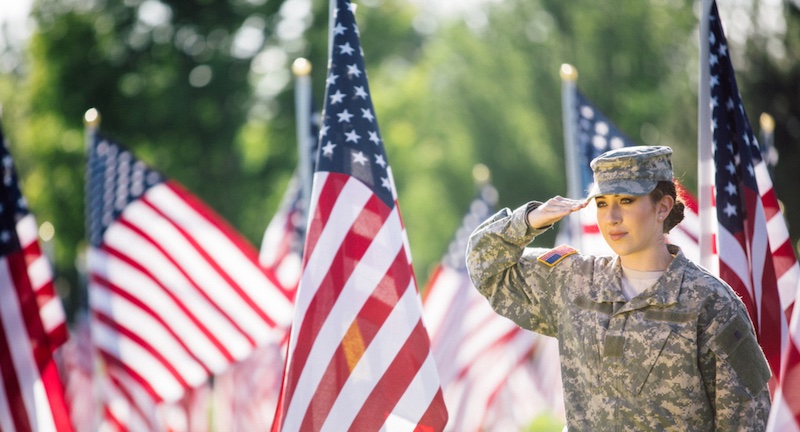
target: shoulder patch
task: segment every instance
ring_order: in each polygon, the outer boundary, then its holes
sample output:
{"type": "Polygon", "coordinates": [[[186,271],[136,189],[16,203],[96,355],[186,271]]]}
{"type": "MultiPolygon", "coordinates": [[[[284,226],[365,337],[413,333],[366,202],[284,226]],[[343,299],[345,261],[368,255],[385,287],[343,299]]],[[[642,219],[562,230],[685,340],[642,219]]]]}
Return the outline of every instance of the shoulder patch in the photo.
{"type": "Polygon", "coordinates": [[[570,255],[574,254],[578,252],[577,250],[567,245],[560,245],[539,256],[537,260],[551,267],[557,264],[566,257],[570,255]]]}

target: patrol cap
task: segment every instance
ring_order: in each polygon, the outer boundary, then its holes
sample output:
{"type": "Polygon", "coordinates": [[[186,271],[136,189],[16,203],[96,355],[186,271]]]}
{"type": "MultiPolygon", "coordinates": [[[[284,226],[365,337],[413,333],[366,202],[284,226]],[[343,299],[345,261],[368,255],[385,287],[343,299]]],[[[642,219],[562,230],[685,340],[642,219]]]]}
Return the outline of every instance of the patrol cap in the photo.
{"type": "Polygon", "coordinates": [[[594,185],[590,191],[588,199],[601,195],[612,195],[616,194],[638,196],[646,195],[653,191],[659,181],[673,181],[673,173],[671,160],[672,148],[665,146],[633,146],[609,151],[604,153],[592,160],[590,164],[594,175],[594,185]]]}

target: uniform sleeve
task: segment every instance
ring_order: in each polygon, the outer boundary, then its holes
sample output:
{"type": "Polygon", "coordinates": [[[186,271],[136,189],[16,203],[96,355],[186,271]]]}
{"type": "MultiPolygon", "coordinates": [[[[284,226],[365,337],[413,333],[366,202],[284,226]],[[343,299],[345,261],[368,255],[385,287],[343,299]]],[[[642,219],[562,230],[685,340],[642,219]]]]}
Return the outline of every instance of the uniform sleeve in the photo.
{"type": "Polygon", "coordinates": [[[555,328],[551,296],[543,290],[548,269],[538,269],[536,263],[536,255],[546,250],[525,248],[537,236],[548,229],[535,229],[528,227],[525,220],[527,207],[523,206],[512,212],[506,208],[494,215],[477,228],[470,238],[467,248],[467,267],[473,284],[486,299],[497,313],[510,319],[521,327],[546,335],[555,336],[555,328]]]}
{"type": "Polygon", "coordinates": [[[756,339],[752,325],[743,305],[734,303],[721,311],[711,320],[705,332],[701,333],[700,366],[709,399],[714,410],[716,426],[718,431],[765,430],[771,405],[768,383],[771,374],[768,364],[756,339]]]}

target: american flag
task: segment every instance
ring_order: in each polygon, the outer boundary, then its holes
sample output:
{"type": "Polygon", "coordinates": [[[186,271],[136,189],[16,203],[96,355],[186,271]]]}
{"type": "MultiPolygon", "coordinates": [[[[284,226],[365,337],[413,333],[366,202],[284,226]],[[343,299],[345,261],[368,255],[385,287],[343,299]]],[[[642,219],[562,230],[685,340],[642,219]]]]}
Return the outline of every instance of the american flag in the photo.
{"type": "Polygon", "coordinates": [[[53,285],[51,268],[38,243],[38,227],[21,192],[13,160],[2,132],[0,130],[0,157],[2,176],[0,187],[0,430],[5,432],[22,431],[71,431],[72,428],[64,398],[64,392],[53,353],[67,338],[67,329],[63,307],[53,285]]]}
{"type": "MultiPolygon", "coordinates": [[[[434,270],[426,288],[423,305],[433,353],[436,360],[449,416],[447,430],[462,431],[498,430],[497,426],[502,422],[519,430],[530,423],[538,410],[529,410],[530,416],[514,415],[508,408],[521,404],[529,406],[532,400],[541,400],[536,382],[515,398],[503,397],[510,393],[508,378],[519,369],[526,369],[542,351],[536,349],[538,339],[547,339],[522,329],[511,321],[495,313],[486,301],[473,286],[467,273],[465,261],[466,244],[471,233],[491,215],[497,202],[497,191],[489,184],[485,184],[470,205],[442,261],[434,270]]],[[[558,362],[557,351],[548,359],[554,366],[554,373],[558,376],[558,362]]],[[[561,392],[560,387],[546,389],[547,393],[561,392]]],[[[541,404],[540,409],[553,408],[541,404]]]]}
{"type": "MultiPolygon", "coordinates": [[[[708,94],[703,95],[711,110],[711,128],[713,139],[713,158],[715,170],[715,201],[718,230],[716,234],[720,276],[740,295],[748,310],[761,346],[773,372],[773,378],[780,384],[783,377],[780,366],[782,353],[788,340],[787,316],[791,311],[797,290],[800,272],[771,180],[743,106],[716,4],[712,1],[708,19],[709,69],[708,94]]],[[[795,386],[792,397],[795,408],[800,400],[795,386]]]]}
{"type": "Polygon", "coordinates": [[[93,131],[91,139],[87,179],[87,188],[90,247],[88,262],[92,341],[108,376],[109,393],[124,400],[109,400],[106,413],[115,414],[114,408],[121,408],[123,414],[141,414],[143,425],[148,425],[145,405],[151,401],[156,404],[177,402],[190,389],[200,386],[213,374],[222,373],[232,363],[249,355],[257,346],[282,340],[291,320],[292,303],[290,293],[281,286],[275,275],[259,266],[257,251],[207,206],[177,183],[150,168],[117,143],[93,131]]]}
{"type": "MultiPolygon", "coordinates": [[[[590,166],[591,160],[607,151],[627,147],[638,145],[618,129],[588,98],[575,87],[574,94],[574,115],[566,118],[574,118],[573,133],[575,140],[578,168],[583,193],[587,195],[593,182],[593,173],[590,166]]],[[[683,253],[694,262],[699,262],[698,234],[699,230],[698,208],[695,197],[678,182],[676,182],[679,196],[686,206],[683,221],[671,230],[668,242],[680,246],[683,253]]],[[[581,222],[581,253],[596,255],[610,255],[614,252],[603,239],[597,225],[595,204],[593,200],[578,216],[581,222]]],[[[569,223],[559,225],[563,231],[559,233],[558,243],[570,243],[569,223]]]]}
{"type": "Polygon", "coordinates": [[[443,430],[447,417],[435,364],[424,323],[405,232],[396,198],[395,186],[379,132],[370,95],[358,33],[349,0],[337,0],[331,31],[332,40],[319,153],[314,176],[302,275],[297,294],[296,311],[290,338],[286,370],[274,429],[290,431],[332,428],[339,430],[443,430]]]}

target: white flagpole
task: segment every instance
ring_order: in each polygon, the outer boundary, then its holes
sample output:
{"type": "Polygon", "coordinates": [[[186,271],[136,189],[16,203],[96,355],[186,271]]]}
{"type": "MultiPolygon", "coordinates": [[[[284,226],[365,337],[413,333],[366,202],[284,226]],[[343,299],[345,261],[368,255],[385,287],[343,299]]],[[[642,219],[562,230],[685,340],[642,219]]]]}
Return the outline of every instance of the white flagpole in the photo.
{"type": "Polygon", "coordinates": [[[303,212],[307,213],[310,201],[312,180],[310,147],[313,138],[310,133],[311,89],[311,64],[306,58],[298,58],[293,62],[292,69],[295,79],[295,112],[297,141],[298,149],[299,173],[301,185],[303,208],[303,212]]]}
{"type": "MultiPolygon", "coordinates": [[[[560,73],[562,84],[562,111],[564,144],[566,164],[568,194],[569,198],[582,199],[584,194],[581,185],[580,172],[578,168],[577,142],[578,138],[575,128],[576,121],[575,104],[575,91],[578,72],[571,64],[561,64],[560,73]]],[[[581,250],[581,235],[582,229],[579,213],[571,213],[568,220],[570,232],[569,239],[572,246],[581,250]]]]}
{"type": "Polygon", "coordinates": [[[699,242],[700,264],[714,274],[719,275],[718,261],[713,256],[713,244],[717,223],[712,202],[715,170],[713,161],[712,144],[710,93],[709,83],[710,79],[709,58],[709,19],[711,7],[713,0],[703,0],[700,27],[700,49],[698,98],[698,200],[700,225],[699,242]]]}

